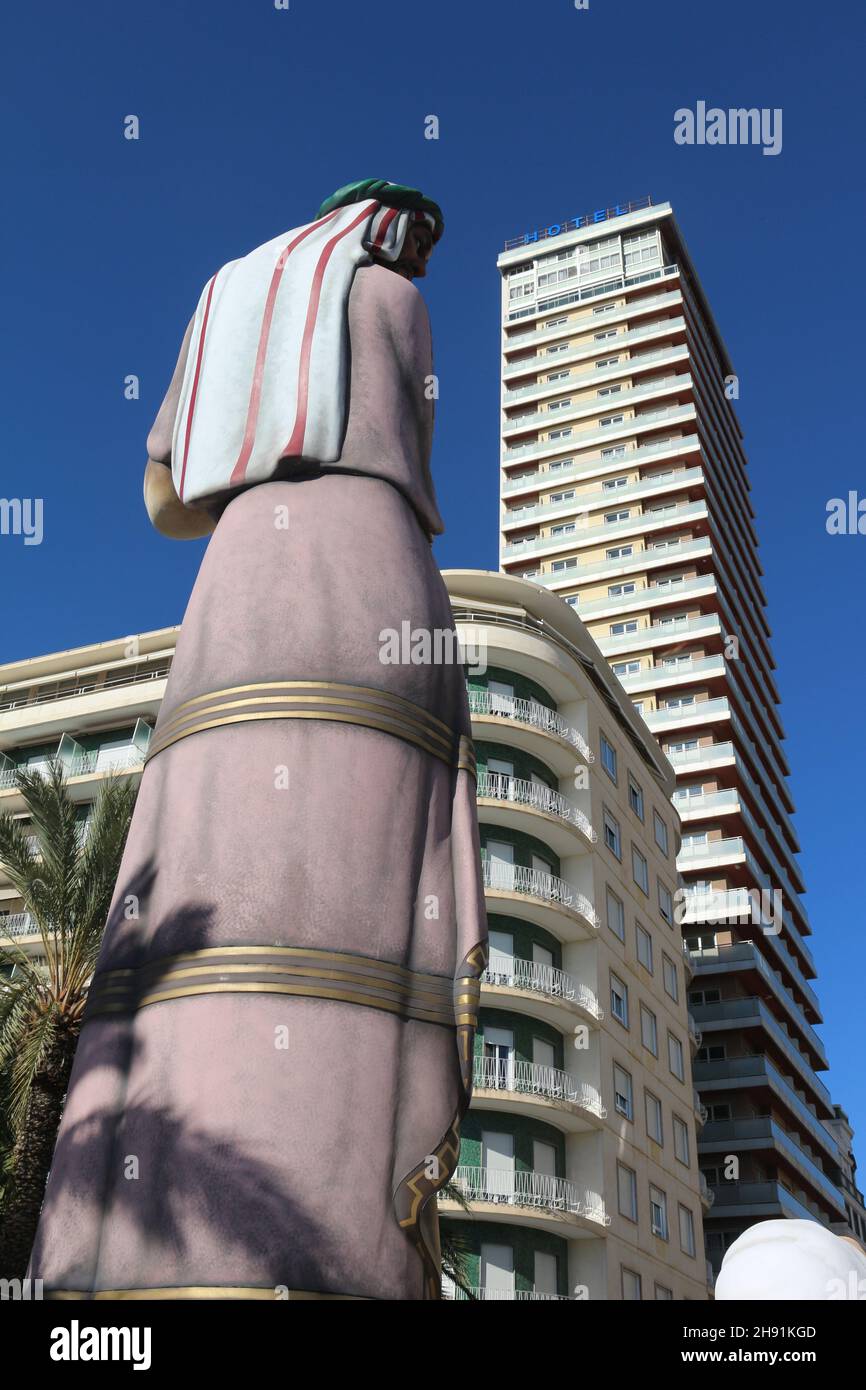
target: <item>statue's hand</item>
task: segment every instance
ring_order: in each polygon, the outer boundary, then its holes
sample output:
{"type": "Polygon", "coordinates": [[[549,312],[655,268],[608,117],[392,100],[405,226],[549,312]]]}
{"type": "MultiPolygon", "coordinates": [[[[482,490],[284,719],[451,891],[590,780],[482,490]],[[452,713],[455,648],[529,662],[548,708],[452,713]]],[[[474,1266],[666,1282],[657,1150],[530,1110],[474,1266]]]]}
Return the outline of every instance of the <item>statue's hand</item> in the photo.
{"type": "Polygon", "coordinates": [[[196,539],[210,534],[215,528],[216,522],[206,511],[186,507],[178,497],[173,484],[171,468],[165,464],[148,457],[144,480],[144,500],[149,517],[155,528],[163,535],[176,539],[196,539]]]}

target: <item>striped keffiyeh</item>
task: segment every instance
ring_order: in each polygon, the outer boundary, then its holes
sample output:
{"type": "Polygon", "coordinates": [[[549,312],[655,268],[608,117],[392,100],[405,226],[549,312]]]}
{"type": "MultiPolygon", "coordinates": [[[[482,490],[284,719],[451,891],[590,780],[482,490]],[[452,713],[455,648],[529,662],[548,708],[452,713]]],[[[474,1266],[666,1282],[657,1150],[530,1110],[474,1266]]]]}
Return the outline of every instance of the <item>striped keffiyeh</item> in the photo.
{"type": "Polygon", "coordinates": [[[434,228],[434,218],[428,211],[387,206],[374,197],[332,209],[312,222],[281,235],[222,267],[205,286],[196,311],[175,423],[172,454],[173,484],[182,503],[194,504],[271,478],[281,457],[299,457],[317,463],[333,463],[340,457],[347,419],[349,391],[348,300],[356,268],[375,256],[392,261],[399,259],[410,224],[421,219],[434,228]]]}

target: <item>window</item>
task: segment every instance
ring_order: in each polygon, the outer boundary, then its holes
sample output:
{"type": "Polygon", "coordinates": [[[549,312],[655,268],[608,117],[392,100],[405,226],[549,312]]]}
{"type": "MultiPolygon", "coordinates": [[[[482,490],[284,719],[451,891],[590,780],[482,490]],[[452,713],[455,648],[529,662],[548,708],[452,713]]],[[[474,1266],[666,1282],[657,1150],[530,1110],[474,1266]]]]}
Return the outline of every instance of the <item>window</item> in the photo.
{"type": "Polygon", "coordinates": [[[680,1204],[679,1209],[679,1222],[680,1248],[687,1254],[694,1257],[695,1251],[694,1218],[691,1211],[680,1204]]]}
{"type": "Polygon", "coordinates": [[[547,379],[548,382],[552,382],[564,379],[570,377],[570,369],[564,369],[548,374],[547,379]]]}
{"type": "Polygon", "coordinates": [[[608,596],[612,597],[627,596],[636,592],[636,584],[633,582],[612,584],[608,586],[608,596]]]}
{"type": "Polygon", "coordinates": [[[624,1027],[629,1028],[628,1009],[628,988],[615,974],[611,973],[610,980],[611,1013],[624,1027]]]}
{"type": "Polygon", "coordinates": [[[618,364],[620,360],[619,356],[615,356],[599,359],[596,361],[595,366],[598,369],[603,369],[611,367],[618,364]]]}
{"type": "Polygon", "coordinates": [[[651,1226],[652,1234],[667,1241],[669,1237],[668,1229],[666,1195],[662,1190],[652,1184],[649,1185],[651,1226]]]}
{"type": "Polygon", "coordinates": [[[702,1062],[721,1061],[725,1060],[727,1056],[726,1045],[710,1045],[702,1047],[697,1051],[696,1060],[702,1062]]]}
{"type": "Polygon", "coordinates": [[[662,974],[664,981],[664,990],[677,1005],[680,1000],[680,982],[677,978],[677,968],[670,956],[662,955],[662,974]]]}
{"type": "Polygon", "coordinates": [[[608,303],[603,305],[593,306],[593,315],[599,315],[606,314],[615,311],[619,306],[615,303],[608,303]]]}
{"type": "Polygon", "coordinates": [[[622,1281],[622,1297],[624,1301],[641,1301],[642,1297],[641,1284],[641,1278],[639,1274],[622,1265],[621,1269],[622,1281]]]}
{"type": "Polygon", "coordinates": [[[615,784],[617,780],[617,757],[616,750],[603,733],[601,735],[601,760],[603,766],[615,784]]]}
{"type": "Polygon", "coordinates": [[[622,856],[621,847],[621,832],[619,823],[616,819],[608,810],[604,808],[603,815],[604,837],[606,845],[617,858],[621,860],[622,856]]]}
{"type": "Polygon", "coordinates": [[[621,546],[606,548],[606,559],[611,560],[631,557],[634,553],[634,548],[633,543],[621,546]]]}
{"type": "Polygon", "coordinates": [[[623,388],[621,384],[613,384],[597,390],[597,397],[600,398],[607,397],[621,392],[623,388]]]}
{"type": "Polygon", "coordinates": [[[633,878],[636,884],[648,895],[649,889],[649,880],[647,860],[639,850],[632,844],[632,860],[633,878]]]}
{"type": "Polygon", "coordinates": [[[565,343],[547,346],[545,350],[546,355],[553,355],[570,350],[570,343],[565,343]]]}
{"type": "Polygon", "coordinates": [[[659,1145],[663,1145],[662,1116],[662,1106],[658,1098],[649,1091],[645,1091],[645,1107],[647,1135],[659,1145]]]}
{"type": "Polygon", "coordinates": [[[551,505],[571,500],[575,498],[575,490],[572,489],[560,492],[551,493],[547,502],[551,505]]]}
{"type": "Polygon", "coordinates": [[[618,1065],[614,1063],[614,1096],[616,1112],[631,1121],[633,1117],[633,1092],[631,1075],[618,1065]]]}
{"type": "Polygon", "coordinates": [[[624,1164],[617,1162],[618,1208],[619,1212],[633,1222],[637,1222],[638,1215],[637,1208],[637,1191],[636,1174],[624,1164]]]}
{"type": "Polygon", "coordinates": [[[673,1294],[670,1288],[655,1283],[654,1290],[654,1296],[656,1301],[673,1301],[673,1294]]]}
{"type": "Polygon", "coordinates": [[[548,463],[547,468],[548,473],[562,470],[571,467],[575,461],[572,457],[559,460],[555,460],[548,463]]]}
{"type": "MultiPolygon", "coordinates": [[[[609,446],[601,450],[600,457],[603,459],[609,459],[623,456],[627,452],[625,444],[624,445],[609,446]]],[[[606,483],[603,487],[607,487],[606,483]]]]}
{"type": "Polygon", "coordinates": [[[653,820],[654,838],[656,844],[667,857],[669,851],[668,832],[666,823],[656,811],[653,812],[653,820]]]}
{"type": "Polygon", "coordinates": [[[658,1056],[657,1029],[657,1022],[656,1015],[642,1003],[640,1010],[642,1043],[654,1056],[658,1056]]]}
{"type": "Polygon", "coordinates": [[[659,908],[662,916],[669,925],[673,926],[673,907],[672,896],[669,890],[659,880],[658,887],[658,894],[659,908]]]}
{"type": "Polygon", "coordinates": [[[684,1057],[682,1043],[672,1033],[668,1032],[668,1042],[669,1064],[670,1070],[675,1077],[681,1081],[685,1079],[684,1064],[684,1057]]]}
{"type": "Polygon", "coordinates": [[[636,659],[632,660],[613,663],[611,668],[616,675],[620,677],[633,674],[638,674],[641,669],[641,664],[639,660],[636,659]]]}
{"type": "Polygon", "coordinates": [[[566,559],[556,560],[551,563],[551,572],[559,572],[576,568],[578,564],[577,558],[570,557],[566,559]]]}
{"type": "Polygon", "coordinates": [[[606,894],[606,912],[607,924],[617,937],[624,942],[625,936],[624,919],[624,908],[622,902],[608,886],[606,894]]]}
{"type": "Polygon", "coordinates": [[[599,421],[599,425],[601,428],[605,428],[624,423],[624,414],[619,414],[614,416],[602,417],[599,421]]]}
{"type": "Polygon", "coordinates": [[[617,622],[610,625],[610,636],[627,635],[638,631],[638,621],[633,619],[624,621],[617,622]]]}
{"type": "Polygon", "coordinates": [[[611,329],[594,333],[594,341],[598,342],[607,340],[617,336],[619,330],[615,329],[611,329]]]}
{"type": "Polygon", "coordinates": [[[549,329],[561,326],[568,322],[568,315],[560,317],[547,321],[544,325],[546,329],[549,329]]]}
{"type": "Polygon", "coordinates": [[[612,491],[627,486],[629,482],[628,476],[621,476],[616,478],[604,480],[602,486],[604,491],[612,491]]]}
{"type": "Polygon", "coordinates": [[[573,434],[572,426],[555,430],[550,430],[548,436],[549,440],[553,441],[569,437],[573,434]]]}
{"type": "Polygon", "coordinates": [[[568,534],[573,534],[576,530],[576,523],[574,522],[556,524],[550,528],[550,535],[553,537],[568,534]]]}
{"type": "Polygon", "coordinates": [[[605,524],[613,524],[630,518],[630,509],[622,509],[614,512],[605,513],[604,518],[605,524]]]}
{"type": "Polygon", "coordinates": [[[640,924],[636,922],[636,940],[638,961],[652,974],[653,970],[653,945],[651,936],[640,924]]]}
{"type": "Polygon", "coordinates": [[[688,1167],[690,1163],[689,1133],[687,1125],[681,1118],[674,1114],[673,1119],[674,1150],[676,1158],[683,1164],[688,1167]]]}
{"type": "Polygon", "coordinates": [[[561,398],[561,399],[549,402],[547,408],[549,412],[564,409],[569,407],[573,404],[571,398],[561,398]]]}
{"type": "Polygon", "coordinates": [[[732,1118],[730,1104],[728,1103],[717,1103],[708,1105],[708,1118],[713,1121],[728,1121],[732,1118]]]}
{"type": "Polygon", "coordinates": [[[633,812],[643,821],[644,817],[644,801],[642,788],[629,773],[628,783],[629,793],[629,804],[633,812]]]}

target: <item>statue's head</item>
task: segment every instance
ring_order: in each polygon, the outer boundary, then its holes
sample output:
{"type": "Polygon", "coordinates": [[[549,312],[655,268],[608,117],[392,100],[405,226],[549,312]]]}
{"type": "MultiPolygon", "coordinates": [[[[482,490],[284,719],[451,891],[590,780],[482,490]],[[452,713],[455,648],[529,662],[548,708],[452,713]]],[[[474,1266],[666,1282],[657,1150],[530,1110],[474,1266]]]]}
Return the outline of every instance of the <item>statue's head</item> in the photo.
{"type": "Polygon", "coordinates": [[[374,260],[408,279],[425,277],[433,248],[444,232],[444,219],[440,207],[416,189],[383,180],[367,179],[349,184],[339,189],[320,206],[317,217],[322,217],[333,209],[375,198],[383,205],[410,215],[400,220],[405,227],[402,243],[392,243],[386,251],[373,246],[367,247],[374,260]]]}

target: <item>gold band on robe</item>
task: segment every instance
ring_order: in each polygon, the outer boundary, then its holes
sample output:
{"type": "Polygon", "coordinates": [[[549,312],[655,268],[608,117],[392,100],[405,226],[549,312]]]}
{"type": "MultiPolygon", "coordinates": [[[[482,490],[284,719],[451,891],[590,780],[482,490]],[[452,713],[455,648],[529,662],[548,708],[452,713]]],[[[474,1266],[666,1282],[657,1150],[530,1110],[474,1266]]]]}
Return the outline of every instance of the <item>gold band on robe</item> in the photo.
{"type": "Polygon", "coordinates": [[[332,1000],[366,1006],[400,1016],[450,1027],[464,1025],[470,1015],[477,1016],[477,997],[463,989],[455,995],[453,978],[410,970],[396,964],[359,955],[304,947],[228,946],[202,949],[164,957],[136,968],[110,970],[97,974],[90,988],[86,1017],[128,1014],[155,1003],[216,993],[270,993],[332,1000]]]}
{"type": "Polygon", "coordinates": [[[231,687],[192,698],[178,706],[153,738],[146,762],[185,737],[209,729],[247,722],[275,719],[309,719],[347,723],[388,733],[426,751],[449,765],[476,775],[473,740],[454,731],[424,708],[400,696],[374,688],[327,681],[273,681],[231,687]]]}

